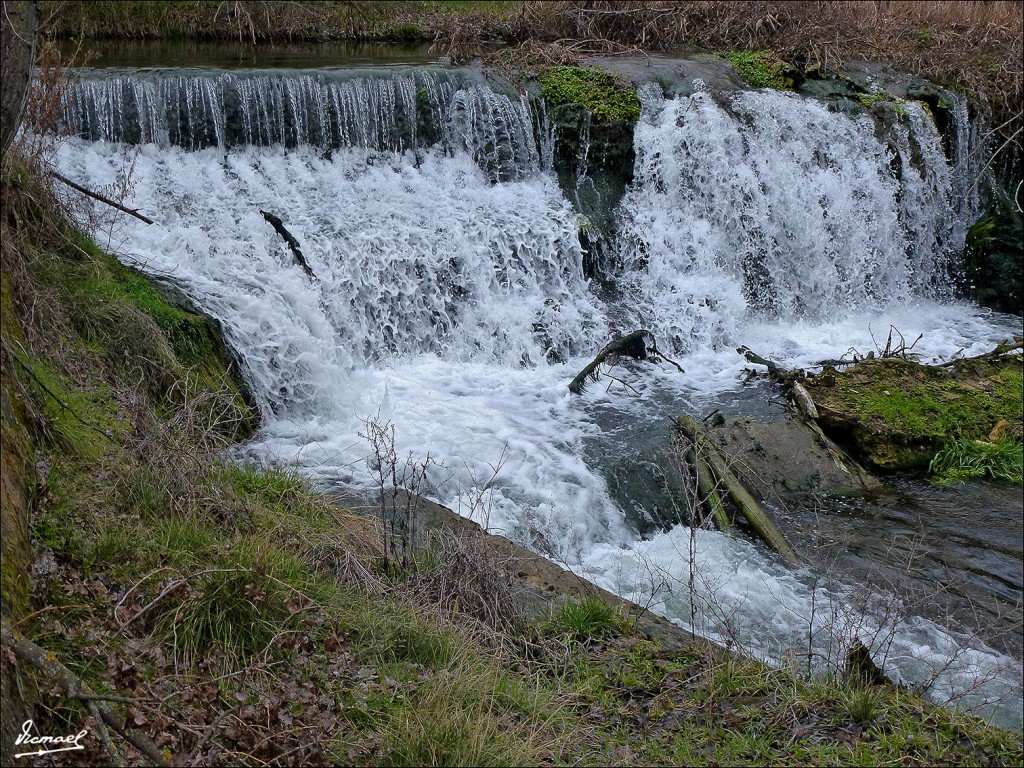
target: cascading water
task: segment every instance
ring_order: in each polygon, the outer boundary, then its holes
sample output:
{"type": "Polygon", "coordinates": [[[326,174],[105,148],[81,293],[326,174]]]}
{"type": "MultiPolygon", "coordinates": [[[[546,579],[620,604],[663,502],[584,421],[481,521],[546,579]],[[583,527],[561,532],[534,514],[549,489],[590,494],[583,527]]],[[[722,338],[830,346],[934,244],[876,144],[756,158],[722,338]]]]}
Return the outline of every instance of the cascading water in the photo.
{"type": "Polygon", "coordinates": [[[736,325],[755,313],[768,318],[821,320],[894,300],[949,297],[953,291],[947,281],[958,222],[951,213],[952,188],[937,132],[915,104],[907,104],[909,127],[899,124],[889,137],[898,151],[876,138],[873,121],[838,118],[818,102],[787,93],[749,92],[718,98],[703,89],[688,98],[665,100],[647,90],[645,117],[637,126],[636,181],[620,207],[622,286],[640,315],[635,319],[683,352],[715,343],[736,344],[736,325]],[[931,160],[914,163],[911,143],[931,160]]]}
{"type": "Polygon", "coordinates": [[[364,420],[392,421],[400,450],[445,460],[433,496],[490,527],[700,631],[775,657],[797,648],[836,660],[854,634],[869,642],[892,674],[912,682],[933,679],[928,692],[945,699],[987,677],[981,698],[1009,697],[1011,705],[993,715],[1019,729],[1019,664],[923,618],[884,622],[869,604],[856,609],[849,589],[814,587],[750,542],[680,526],[644,540],[612,499],[595,453],[621,451],[615,435],[623,423],[652,429],[673,413],[734,392],[744,361],[731,349],[744,342],[791,365],[839,355],[851,344],[869,348],[868,323],[894,322],[907,334],[929,331],[918,349],[928,353],[982,350],[1007,324],[952,301],[945,279],[963,235],[964,217],[952,203],[958,179],[927,116],[911,104],[889,131],[791,95],[756,92],[671,99],[649,91],[635,138],[636,178],[621,204],[616,296],[601,295],[584,279],[576,215],[550,172],[550,126],[523,101],[454,74],[426,70],[363,78],[341,73],[203,73],[82,74],[67,95],[67,124],[77,136],[58,149],[61,172],[95,188],[114,183],[124,167],[134,168],[132,204],[145,210],[158,224],[119,221],[109,245],[142,270],[174,282],[223,323],[266,417],[261,434],[245,450],[251,458],[289,463],[324,483],[368,487],[364,420]],[[635,373],[636,398],[595,389],[576,399],[565,386],[609,331],[651,327],[663,347],[683,356],[686,377],[665,371],[635,373]],[[301,244],[316,279],[296,268],[259,209],[278,213],[301,244]],[[498,482],[483,487],[504,454],[498,482]]]}

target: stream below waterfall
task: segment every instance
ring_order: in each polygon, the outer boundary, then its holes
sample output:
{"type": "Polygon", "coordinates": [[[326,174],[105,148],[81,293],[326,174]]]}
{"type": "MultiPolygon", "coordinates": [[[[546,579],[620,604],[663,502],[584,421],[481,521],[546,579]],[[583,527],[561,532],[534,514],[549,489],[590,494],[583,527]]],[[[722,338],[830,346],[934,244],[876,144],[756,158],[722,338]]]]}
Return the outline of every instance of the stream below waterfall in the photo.
{"type": "Polygon", "coordinates": [[[426,495],[608,588],[701,633],[769,659],[824,669],[840,663],[852,638],[860,638],[892,677],[1010,728],[1021,730],[1022,489],[979,482],[942,492],[923,482],[897,479],[885,493],[774,511],[809,565],[794,572],[752,540],[678,525],[665,532],[643,532],[636,515],[650,502],[650,456],[666,444],[672,417],[685,413],[784,419],[786,405],[768,384],[745,383],[741,344],[792,368],[872,348],[893,324],[924,359],[981,353],[1020,329],[1020,321],[958,300],[951,281],[972,215],[961,148],[949,155],[927,113],[913,101],[887,136],[868,117],[845,114],[795,94],[747,90],[719,93],[696,82],[686,96],[642,86],[643,116],[636,126],[634,178],[615,207],[614,291],[584,277],[579,217],[551,167],[556,132],[536,105],[469,69],[394,64],[317,70],[129,67],[80,69],[65,96],[66,139],[55,152],[59,171],[94,190],[122,190],[156,225],[94,209],[93,236],[129,264],[178,287],[222,324],[265,419],[257,437],[235,452],[239,460],[289,465],[328,488],[369,489],[367,421],[393,424],[398,455],[435,459],[426,495]],[[577,398],[566,385],[611,334],[647,327],[686,374],[667,366],[625,365],[577,398]],[[305,276],[259,210],[278,214],[297,239],[316,279],[305,276]]]}

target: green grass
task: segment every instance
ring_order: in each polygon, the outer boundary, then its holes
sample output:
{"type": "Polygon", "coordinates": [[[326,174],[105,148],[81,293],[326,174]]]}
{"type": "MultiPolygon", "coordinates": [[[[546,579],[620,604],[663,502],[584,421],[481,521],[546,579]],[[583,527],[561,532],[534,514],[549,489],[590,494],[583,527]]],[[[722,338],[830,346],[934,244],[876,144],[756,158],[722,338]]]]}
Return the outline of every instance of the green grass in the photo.
{"type": "Polygon", "coordinates": [[[233,669],[252,656],[270,651],[270,643],[283,632],[293,627],[284,604],[289,595],[278,582],[255,570],[240,568],[212,569],[183,583],[181,598],[164,600],[156,619],[156,631],[166,647],[171,647],[182,664],[193,667],[212,652],[226,669],[233,669]]]}
{"type": "Polygon", "coordinates": [[[936,454],[929,467],[929,471],[938,484],[945,485],[961,482],[967,479],[989,477],[1019,484],[1024,483],[1024,443],[1009,437],[1005,437],[995,443],[978,440],[956,439],[936,454]]]}
{"type": "Polygon", "coordinates": [[[565,603],[552,618],[552,626],[559,631],[566,633],[575,639],[582,641],[604,637],[616,631],[620,623],[616,610],[599,596],[587,595],[580,600],[565,603]]]}
{"type": "Polygon", "coordinates": [[[610,73],[593,68],[559,66],[544,69],[538,77],[543,98],[552,107],[577,104],[589,111],[598,122],[617,121],[635,122],[640,116],[640,103],[632,86],[622,82],[610,73]]]}

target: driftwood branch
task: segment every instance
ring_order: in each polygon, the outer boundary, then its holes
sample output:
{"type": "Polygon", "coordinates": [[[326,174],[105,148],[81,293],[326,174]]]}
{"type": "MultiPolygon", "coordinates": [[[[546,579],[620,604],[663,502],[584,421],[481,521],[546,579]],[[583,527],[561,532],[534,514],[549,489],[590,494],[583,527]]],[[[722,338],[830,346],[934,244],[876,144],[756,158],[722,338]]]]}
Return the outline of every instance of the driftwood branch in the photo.
{"type": "Polygon", "coordinates": [[[743,515],[763,541],[782,556],[791,565],[799,565],[799,559],[781,530],[777,527],[729,468],[725,460],[707,439],[703,430],[696,420],[688,416],[680,416],[677,423],[690,440],[701,449],[711,475],[716,484],[724,488],[727,497],[743,515]]]}
{"type": "Polygon", "coordinates": [[[581,394],[586,388],[588,381],[596,382],[600,376],[599,367],[607,361],[612,361],[624,356],[639,360],[651,359],[656,360],[664,360],[672,364],[683,374],[683,367],[663,354],[657,347],[656,341],[652,333],[642,328],[620,337],[614,339],[601,349],[592,361],[579,372],[569,385],[569,390],[574,394],[581,394]]]}
{"type": "Polygon", "coordinates": [[[944,368],[951,367],[959,363],[997,360],[1007,355],[1016,354],[1020,355],[1024,350],[1024,341],[1020,337],[1016,337],[1011,340],[1007,340],[995,346],[995,348],[988,352],[968,358],[955,358],[938,365],[944,368]]]}
{"type": "Polygon", "coordinates": [[[782,381],[787,371],[777,364],[757,354],[745,346],[737,347],[737,352],[744,356],[747,361],[752,363],[767,366],[769,378],[776,381],[782,381]]]}
{"type": "Polygon", "coordinates": [[[154,224],[154,221],[142,214],[136,209],[131,209],[126,207],[111,199],[90,190],[80,185],[57,172],[51,170],[50,172],[53,177],[85,195],[132,216],[150,225],[154,224]]]}
{"type": "MultiPolygon", "coordinates": [[[[84,702],[91,713],[99,716],[97,730],[104,736],[103,723],[131,744],[157,766],[170,766],[173,762],[145,734],[128,731],[103,700],[94,693],[85,682],[57,660],[53,653],[46,651],[4,623],[0,627],[0,638],[3,646],[13,652],[15,657],[30,664],[50,683],[58,686],[71,697],[84,702]]],[[[108,740],[104,737],[105,744],[109,744],[108,740]]]]}
{"type": "Polygon", "coordinates": [[[719,531],[727,534],[730,530],[730,521],[726,509],[707,464],[700,454],[701,447],[696,446],[688,452],[685,457],[691,464],[696,475],[697,489],[700,498],[709,508],[715,524],[719,531]]]}
{"type": "Polygon", "coordinates": [[[277,232],[285,241],[292,252],[296,262],[311,279],[316,277],[302,253],[298,242],[292,234],[285,228],[281,219],[277,216],[266,211],[261,210],[260,212],[264,219],[270,223],[277,232]]]}

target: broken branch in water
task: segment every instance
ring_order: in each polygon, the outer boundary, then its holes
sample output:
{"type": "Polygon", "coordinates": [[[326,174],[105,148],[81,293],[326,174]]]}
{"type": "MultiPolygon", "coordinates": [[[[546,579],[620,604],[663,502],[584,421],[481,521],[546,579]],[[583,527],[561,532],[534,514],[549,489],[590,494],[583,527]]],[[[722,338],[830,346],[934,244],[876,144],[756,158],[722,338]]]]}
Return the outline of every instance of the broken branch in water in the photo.
{"type": "Polygon", "coordinates": [[[155,222],[142,214],[136,209],[130,209],[104,196],[94,192],[80,185],[57,172],[51,170],[50,172],[53,177],[85,195],[123,212],[135,217],[144,222],[151,225],[155,222]]]}
{"type": "Polygon", "coordinates": [[[745,346],[740,346],[736,351],[744,356],[747,361],[754,364],[763,365],[767,367],[769,376],[772,380],[781,381],[784,377],[787,371],[777,364],[757,354],[745,346]]]}
{"type": "Polygon", "coordinates": [[[266,211],[260,210],[261,215],[267,220],[284,240],[292,252],[296,262],[305,272],[311,279],[316,277],[303,255],[298,242],[290,232],[285,228],[281,219],[277,216],[266,211]]]}
{"type": "MultiPolygon", "coordinates": [[[[704,460],[715,483],[713,487],[721,486],[732,503],[743,515],[760,538],[787,561],[791,565],[799,565],[799,559],[783,533],[773,522],[757,502],[728,467],[727,462],[706,437],[704,431],[696,420],[688,416],[680,416],[677,421],[679,427],[693,443],[695,456],[704,460]]],[[[701,473],[699,468],[695,468],[699,479],[701,473]]]]}
{"type": "Polygon", "coordinates": [[[614,339],[601,349],[592,361],[578,373],[569,385],[569,390],[574,394],[581,394],[585,389],[588,381],[597,382],[600,377],[599,367],[607,361],[613,362],[623,356],[639,360],[665,360],[677,368],[681,374],[685,372],[680,365],[663,354],[658,348],[654,336],[648,330],[640,329],[614,339]]]}

